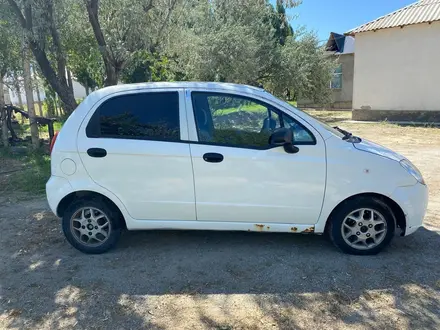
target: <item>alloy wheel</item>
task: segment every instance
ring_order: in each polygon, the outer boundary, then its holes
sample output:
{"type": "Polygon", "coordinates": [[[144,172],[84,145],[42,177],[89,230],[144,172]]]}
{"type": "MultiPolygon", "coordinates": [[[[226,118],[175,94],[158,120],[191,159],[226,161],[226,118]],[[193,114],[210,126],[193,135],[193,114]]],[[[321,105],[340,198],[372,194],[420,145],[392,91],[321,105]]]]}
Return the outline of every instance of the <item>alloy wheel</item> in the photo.
{"type": "Polygon", "coordinates": [[[111,230],[111,224],[106,214],[97,208],[89,207],[84,207],[75,212],[71,219],[71,230],[74,237],[77,241],[84,245],[91,246],[97,246],[103,244],[109,237],[111,230]]]}
{"type": "Polygon", "coordinates": [[[387,223],[383,215],[376,210],[368,208],[362,208],[351,212],[350,214],[346,216],[342,224],[341,230],[344,241],[350,246],[359,250],[366,250],[371,249],[377,246],[385,239],[387,232],[387,223]]]}

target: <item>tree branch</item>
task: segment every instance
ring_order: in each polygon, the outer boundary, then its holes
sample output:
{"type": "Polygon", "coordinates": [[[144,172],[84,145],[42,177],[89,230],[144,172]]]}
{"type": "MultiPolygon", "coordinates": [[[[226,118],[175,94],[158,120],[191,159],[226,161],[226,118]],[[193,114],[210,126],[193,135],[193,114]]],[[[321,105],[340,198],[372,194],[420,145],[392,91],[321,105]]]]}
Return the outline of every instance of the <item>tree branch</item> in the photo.
{"type": "Polygon", "coordinates": [[[173,12],[178,0],[174,0],[171,5],[171,7],[170,7],[163,23],[159,30],[155,44],[155,48],[159,43],[161,41],[159,41],[163,31],[168,23],[172,12],[173,12]]]}
{"type": "Polygon", "coordinates": [[[52,39],[55,49],[57,62],[58,74],[58,78],[62,83],[66,84],[66,60],[63,52],[61,43],[58,31],[55,25],[53,13],[53,6],[52,1],[47,1],[47,11],[48,15],[49,23],[52,39]]]}
{"type": "Polygon", "coordinates": [[[145,13],[149,13],[147,12],[149,11],[154,7],[153,2],[153,0],[149,0],[146,4],[143,5],[143,9],[145,13]]]}
{"type": "Polygon", "coordinates": [[[21,24],[23,28],[26,28],[26,20],[17,4],[14,0],[8,0],[8,2],[15,13],[21,24]]]}
{"type": "Polygon", "coordinates": [[[112,57],[109,52],[102,30],[100,25],[98,16],[99,4],[99,0],[84,0],[86,7],[88,13],[89,21],[91,25],[104,63],[106,74],[106,78],[104,83],[106,86],[113,85],[117,84],[117,77],[115,72],[115,68],[112,64],[112,57]]]}

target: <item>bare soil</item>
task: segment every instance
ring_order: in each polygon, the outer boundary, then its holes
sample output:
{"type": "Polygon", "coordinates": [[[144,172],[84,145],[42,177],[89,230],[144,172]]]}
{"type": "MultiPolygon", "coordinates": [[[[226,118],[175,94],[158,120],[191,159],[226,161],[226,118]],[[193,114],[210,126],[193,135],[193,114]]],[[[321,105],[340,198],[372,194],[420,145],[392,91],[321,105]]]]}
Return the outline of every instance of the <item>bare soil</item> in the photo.
{"type": "MultiPolygon", "coordinates": [[[[63,237],[58,219],[49,212],[44,196],[24,198],[13,193],[0,195],[0,328],[11,329],[307,329],[440,329],[440,129],[407,127],[387,124],[358,124],[336,123],[355,134],[393,148],[406,156],[420,168],[430,188],[430,200],[424,228],[406,238],[396,237],[389,248],[377,256],[363,257],[344,255],[334,248],[325,237],[304,235],[225,232],[154,231],[125,233],[116,249],[104,255],[92,256],[82,254],[71,247],[63,237]]],[[[336,115],[337,122],[345,117],[344,113],[336,115]]]]}

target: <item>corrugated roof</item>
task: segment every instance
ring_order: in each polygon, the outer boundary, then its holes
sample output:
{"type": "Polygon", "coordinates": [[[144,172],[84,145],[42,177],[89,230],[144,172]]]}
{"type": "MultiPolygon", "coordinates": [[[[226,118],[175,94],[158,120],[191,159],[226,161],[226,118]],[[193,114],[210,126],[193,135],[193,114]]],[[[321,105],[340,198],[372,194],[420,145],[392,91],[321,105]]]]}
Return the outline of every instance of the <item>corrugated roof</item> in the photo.
{"type": "Polygon", "coordinates": [[[348,35],[353,35],[358,33],[402,26],[423,23],[427,23],[436,21],[440,21],[440,0],[420,0],[416,2],[389,14],[362,25],[346,33],[348,35]]]}

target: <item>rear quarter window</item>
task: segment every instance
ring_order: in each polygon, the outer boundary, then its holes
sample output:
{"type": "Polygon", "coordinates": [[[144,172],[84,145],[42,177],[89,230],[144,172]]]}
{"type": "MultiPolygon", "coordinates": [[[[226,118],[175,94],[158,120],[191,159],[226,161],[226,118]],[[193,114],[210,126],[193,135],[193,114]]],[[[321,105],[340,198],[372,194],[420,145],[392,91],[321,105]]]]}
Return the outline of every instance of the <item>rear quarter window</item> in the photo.
{"type": "Polygon", "coordinates": [[[179,98],[177,90],[176,92],[154,92],[122,95],[111,98],[103,102],[94,113],[86,128],[86,136],[92,138],[111,138],[134,139],[152,140],[175,141],[180,140],[179,105],[179,98]]]}

